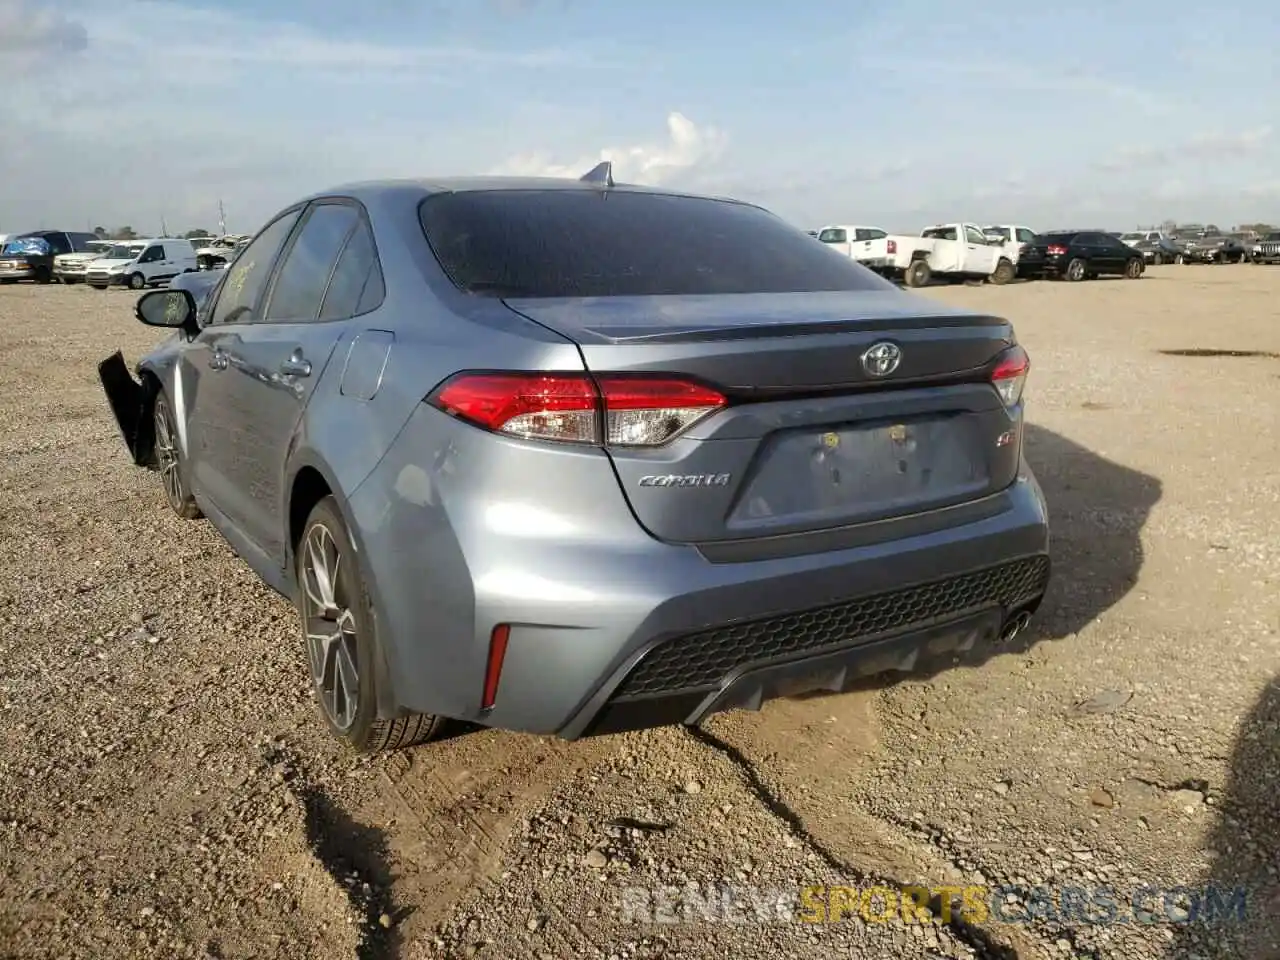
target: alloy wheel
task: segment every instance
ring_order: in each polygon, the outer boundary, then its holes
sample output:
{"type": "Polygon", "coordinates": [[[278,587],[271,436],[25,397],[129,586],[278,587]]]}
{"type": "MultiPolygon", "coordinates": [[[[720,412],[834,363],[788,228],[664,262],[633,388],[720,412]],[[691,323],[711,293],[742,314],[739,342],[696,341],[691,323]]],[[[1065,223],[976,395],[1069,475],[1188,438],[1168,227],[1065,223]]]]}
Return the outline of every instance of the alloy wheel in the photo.
{"type": "Polygon", "coordinates": [[[171,507],[177,512],[181,512],[186,501],[186,495],[179,467],[179,454],[175,440],[173,427],[167,403],[162,396],[156,399],[154,410],[154,423],[155,429],[154,452],[167,499],[171,507]]]}
{"type": "Polygon", "coordinates": [[[308,530],[302,546],[302,594],[303,618],[311,675],[322,707],[331,723],[341,731],[349,730],[355,722],[359,708],[358,635],[356,622],[339,576],[343,556],[330,530],[322,523],[316,523],[308,530]]]}

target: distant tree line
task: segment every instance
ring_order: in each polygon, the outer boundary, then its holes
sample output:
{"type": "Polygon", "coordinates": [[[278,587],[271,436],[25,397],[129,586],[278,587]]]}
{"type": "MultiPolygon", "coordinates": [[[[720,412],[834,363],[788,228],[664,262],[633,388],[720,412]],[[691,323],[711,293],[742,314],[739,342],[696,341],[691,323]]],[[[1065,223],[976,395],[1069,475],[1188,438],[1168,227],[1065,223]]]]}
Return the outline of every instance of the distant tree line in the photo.
{"type": "MultiPolygon", "coordinates": [[[[132,226],[127,225],[110,230],[102,226],[95,227],[93,232],[97,238],[104,240],[111,240],[126,241],[138,239],[138,235],[132,226]]],[[[182,234],[183,239],[215,235],[210,231],[205,229],[191,229],[182,234]]]]}

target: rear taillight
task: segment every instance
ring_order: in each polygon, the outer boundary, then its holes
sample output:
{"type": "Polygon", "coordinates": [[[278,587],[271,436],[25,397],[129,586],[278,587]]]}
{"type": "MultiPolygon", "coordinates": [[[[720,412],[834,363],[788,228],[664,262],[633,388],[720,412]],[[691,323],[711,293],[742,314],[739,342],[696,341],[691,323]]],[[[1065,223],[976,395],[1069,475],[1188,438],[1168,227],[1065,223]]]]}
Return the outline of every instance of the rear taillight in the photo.
{"type": "Polygon", "coordinates": [[[897,246],[896,241],[892,239],[888,239],[886,242],[886,252],[889,254],[897,254],[897,246]]]}
{"type": "Polygon", "coordinates": [[[1067,254],[1067,247],[1062,245],[1055,244],[1047,246],[1047,255],[1059,256],[1067,254]]]}
{"type": "Polygon", "coordinates": [[[991,375],[991,380],[1006,407],[1011,408],[1019,403],[1022,396],[1030,366],[1029,356],[1021,346],[1015,345],[1001,354],[991,375]]]}
{"type": "Polygon", "coordinates": [[[444,412],[491,431],[521,438],[614,446],[661,446],[727,403],[725,396],[710,387],[680,378],[605,374],[594,377],[584,374],[480,373],[456,375],[432,393],[428,401],[444,412]]]}

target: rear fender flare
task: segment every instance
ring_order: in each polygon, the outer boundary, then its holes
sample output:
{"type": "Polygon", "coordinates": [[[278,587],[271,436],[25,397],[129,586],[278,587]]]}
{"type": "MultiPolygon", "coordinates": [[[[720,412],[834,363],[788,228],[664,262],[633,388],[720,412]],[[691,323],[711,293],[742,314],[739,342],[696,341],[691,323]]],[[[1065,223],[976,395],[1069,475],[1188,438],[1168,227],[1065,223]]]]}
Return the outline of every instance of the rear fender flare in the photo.
{"type": "MultiPolygon", "coordinates": [[[[380,603],[379,593],[368,562],[368,555],[346,497],[336,480],[335,473],[319,455],[311,451],[299,451],[289,460],[280,513],[283,522],[282,542],[285,546],[283,561],[285,578],[291,590],[297,591],[295,575],[295,554],[290,533],[290,512],[294,486],[300,473],[307,468],[314,470],[323,478],[346,526],[348,536],[355,549],[357,565],[366,589],[374,604],[375,616],[380,603]]],[[[377,715],[380,719],[393,719],[405,712],[400,707],[384,643],[380,640],[375,651],[376,688],[378,692],[377,715]]]]}

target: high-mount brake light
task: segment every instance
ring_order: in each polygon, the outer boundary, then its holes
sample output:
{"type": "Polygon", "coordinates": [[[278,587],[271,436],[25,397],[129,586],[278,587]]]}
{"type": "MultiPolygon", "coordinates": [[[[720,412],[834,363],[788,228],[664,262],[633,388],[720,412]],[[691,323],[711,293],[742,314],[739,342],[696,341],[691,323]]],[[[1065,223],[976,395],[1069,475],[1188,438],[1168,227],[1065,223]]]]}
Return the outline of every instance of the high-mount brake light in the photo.
{"type": "Polygon", "coordinates": [[[657,446],[665,443],[727,403],[725,396],[710,387],[678,377],[607,374],[505,373],[461,374],[447,381],[427,399],[440,410],[485,429],[521,438],[613,446],[657,446]]]}
{"type": "Polygon", "coordinates": [[[1021,399],[1030,367],[1030,357],[1021,345],[1014,345],[1001,354],[991,375],[991,380],[1006,407],[1011,408],[1017,405],[1021,399]]]}

